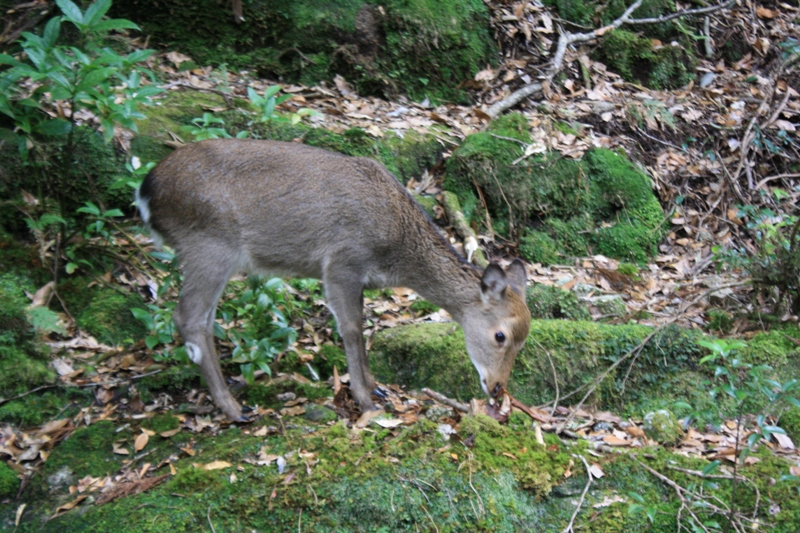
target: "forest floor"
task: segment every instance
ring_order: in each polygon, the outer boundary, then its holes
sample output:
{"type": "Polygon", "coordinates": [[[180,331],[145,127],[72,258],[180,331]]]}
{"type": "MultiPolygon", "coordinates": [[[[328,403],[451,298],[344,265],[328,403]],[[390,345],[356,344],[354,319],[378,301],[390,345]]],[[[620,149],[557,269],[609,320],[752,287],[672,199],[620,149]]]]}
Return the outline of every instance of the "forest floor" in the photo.
{"type": "MultiPolygon", "coordinates": [[[[271,398],[255,405],[252,424],[230,424],[213,407],[194,370],[155,362],[142,342],[123,348],[106,345],[73,327],[66,336],[46,341],[56,353],[57,383],[0,402],[48,402],[47,393],[64,394],[70,399],[56,416],[37,424],[0,424],[0,451],[23,479],[19,498],[2,501],[0,519],[7,530],[137,531],[194,530],[401,530],[572,531],[671,531],[682,521],[700,531],[718,531],[711,519],[698,519],[691,513],[737,517],[731,523],[761,531],[768,522],[787,531],[800,530],[800,513],[796,504],[800,459],[790,436],[775,434],[735,469],[736,458],[759,426],[730,418],[717,427],[683,427],[679,438],[662,443],[642,431],[644,421],[579,404],[533,406],[544,422],[534,425],[516,412],[504,428],[487,420],[470,421],[466,414],[504,408],[476,399],[469,406],[438,395],[386,384],[386,413],[360,415],[347,396],[346,374],[317,383],[296,372],[271,376],[257,373],[257,382],[271,398]],[[713,479],[702,472],[711,459],[724,463],[713,479]],[[744,496],[719,499],[718,494],[739,483],[744,496]],[[135,392],[141,390],[163,390],[150,397],[135,392]]],[[[785,79],[767,63],[769,43],[759,42],[736,64],[699,60],[697,82],[675,91],[657,91],[626,82],[578,49],[574,66],[561,83],[521,110],[530,124],[535,143],[520,147],[520,157],[552,149],[567,158],[579,158],[592,147],[620,148],[645,167],[664,208],[670,230],[657,255],[633,278],[618,274],[619,261],[598,255],[557,266],[528,265],[528,283],[556,286],[569,291],[583,284],[582,298],[596,322],[663,327],[673,324],[715,335],[709,309],[724,310],[732,317],[724,335],[747,340],[766,328],[759,318],[774,310],[770,295],[756,294],[747,272],[720,262],[720,251],[739,249],[744,255],[757,253],[757,232],[739,204],[771,210],[773,218],[790,214],[800,196],[799,175],[780,171],[767,140],[782,143],[790,157],[796,157],[794,140],[800,104],[796,77],[785,79]],[[620,295],[625,309],[611,313],[590,303],[599,295],[620,295]],[[752,143],[752,131],[760,132],[762,144],[752,143]]],[[[379,139],[389,132],[435,134],[447,153],[488,123],[487,107],[507,97],[528,75],[518,54],[497,68],[481,71],[474,81],[483,105],[462,106],[358,96],[343,79],[313,87],[283,85],[283,92],[293,95],[278,111],[318,110],[310,124],[339,133],[356,127],[379,139]]],[[[224,100],[246,97],[248,87],[260,92],[276,82],[207,67],[180,71],[186,56],[170,51],[151,60],[169,90],[215,94],[224,100]]],[[[409,308],[419,297],[409,290],[399,289],[366,298],[365,332],[370,338],[385,328],[450,319],[442,310],[420,315],[409,308]]],[[[319,295],[295,294],[307,304],[307,317],[292,324],[298,329],[297,347],[313,352],[337,339],[319,295]]],[[[781,12],[762,9],[754,17],[768,35],[794,35],[795,8],[781,12]]],[[[121,266],[104,281],[142,289],[158,286],[159,275],[121,266]]],[[[506,263],[516,252],[514,244],[492,234],[480,234],[479,240],[491,259],[506,263]]],[[[435,168],[407,184],[414,193],[441,194],[435,168]]],[[[507,18],[504,27],[545,27],[546,11],[528,11],[526,17],[507,18]]],[[[128,243],[132,256],[152,244],[145,234],[128,243]]],[[[796,325],[799,318],[785,309],[776,321],[796,325]]],[[[445,223],[447,236],[458,249],[461,238],[445,223]]],[[[231,376],[234,389],[245,387],[243,376],[231,376]]],[[[46,288],[32,300],[49,297],[46,288]]],[[[131,141],[120,131],[119,144],[131,141]]]]}

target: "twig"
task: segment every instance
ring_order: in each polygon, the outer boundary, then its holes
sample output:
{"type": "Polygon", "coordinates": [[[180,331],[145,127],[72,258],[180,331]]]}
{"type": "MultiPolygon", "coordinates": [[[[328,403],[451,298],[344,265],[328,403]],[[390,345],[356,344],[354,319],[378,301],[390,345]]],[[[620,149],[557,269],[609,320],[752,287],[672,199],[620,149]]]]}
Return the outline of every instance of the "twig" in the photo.
{"type": "Polygon", "coordinates": [[[666,22],[681,17],[685,17],[702,14],[706,14],[731,7],[734,3],[735,0],[730,0],[723,4],[677,12],[659,17],[640,19],[632,19],[626,22],[631,25],[642,24],[654,24],[666,22]]]}
{"type": "Polygon", "coordinates": [[[549,352],[539,341],[534,339],[538,347],[543,350],[546,354],[553,373],[553,377],[555,390],[555,398],[552,404],[552,408],[550,416],[551,422],[558,406],[559,398],[560,394],[558,382],[558,378],[556,370],[551,356],[549,352]]]}
{"type": "Polygon", "coordinates": [[[28,395],[39,391],[57,387],[62,386],[59,384],[54,384],[50,385],[46,385],[40,386],[18,395],[13,397],[9,398],[0,399],[0,405],[4,405],[6,403],[19,399],[28,395]]]}
{"type": "Polygon", "coordinates": [[[640,129],[638,132],[652,140],[670,147],[685,153],[689,153],[685,149],[677,146],[670,142],[659,139],[648,134],[644,131],[640,129]]]}
{"type": "Polygon", "coordinates": [[[209,506],[207,513],[207,519],[212,532],[212,533],[216,533],[216,532],[210,517],[211,506],[209,506]]]}
{"type": "Polygon", "coordinates": [[[528,143],[516,138],[498,135],[490,132],[490,136],[498,139],[503,140],[514,142],[516,142],[526,147],[528,146],[528,143]]]}
{"type": "Polygon", "coordinates": [[[780,179],[789,179],[800,178],[800,173],[791,173],[787,174],[780,174],[772,176],[767,177],[758,182],[753,189],[757,190],[759,189],[768,182],[780,179]]]}
{"type": "Polygon", "coordinates": [[[433,398],[435,400],[461,412],[465,413],[469,412],[469,407],[462,403],[447,397],[442,394],[432,390],[428,388],[423,388],[422,392],[433,398]]]}
{"type": "Polygon", "coordinates": [[[573,457],[577,457],[584,463],[587,473],[587,482],[581,495],[580,499],[574,512],[566,528],[561,533],[569,533],[573,532],[573,525],[576,518],[581,508],[587,493],[592,481],[592,476],[589,465],[585,459],[580,455],[573,455],[573,457]]]}
{"type": "Polygon", "coordinates": [[[637,0],[618,18],[606,26],[584,33],[573,33],[561,31],[553,61],[550,67],[544,76],[544,81],[536,81],[521,88],[489,107],[485,112],[494,119],[504,111],[514,106],[526,98],[542,91],[546,83],[550,83],[564,67],[564,59],[568,47],[578,42],[594,41],[609,31],[614,30],[625,24],[629,25],[662,23],[677,18],[710,13],[718,10],[725,9],[733,5],[734,0],[713,6],[682,11],[656,18],[634,19],[629,18],[642,4],[642,0],[637,0]]]}

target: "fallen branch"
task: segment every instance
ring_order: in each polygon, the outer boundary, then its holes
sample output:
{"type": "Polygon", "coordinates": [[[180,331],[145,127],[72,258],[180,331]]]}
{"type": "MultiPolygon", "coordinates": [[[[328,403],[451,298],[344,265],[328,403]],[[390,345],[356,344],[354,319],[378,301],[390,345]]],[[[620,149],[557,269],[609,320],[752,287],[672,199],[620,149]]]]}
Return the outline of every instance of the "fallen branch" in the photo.
{"type": "Polygon", "coordinates": [[[592,476],[590,468],[586,460],[580,455],[573,455],[573,457],[577,457],[584,463],[587,473],[587,482],[582,493],[575,510],[566,528],[561,533],[571,533],[575,530],[573,528],[574,522],[581,508],[584,501],[586,495],[591,484],[592,476]]]}
{"type": "Polygon", "coordinates": [[[456,194],[448,191],[443,192],[443,205],[448,219],[456,231],[464,239],[464,248],[467,255],[467,260],[482,268],[488,267],[488,261],[479,246],[476,234],[472,229],[466,219],[462,211],[456,194]]]}
{"type": "Polygon", "coordinates": [[[605,33],[617,29],[623,25],[636,25],[661,23],[678,18],[709,13],[727,8],[733,5],[734,0],[730,0],[726,3],[708,7],[682,11],[654,18],[632,19],[631,15],[641,6],[643,0],[637,0],[618,18],[606,26],[584,33],[573,33],[561,31],[552,64],[543,77],[542,81],[533,82],[515,91],[505,98],[495,103],[485,111],[491,118],[495,118],[531,95],[541,92],[561,71],[564,67],[564,60],[568,47],[579,42],[590,42],[602,37],[605,33]]]}
{"type": "Polygon", "coordinates": [[[442,394],[432,390],[428,388],[423,388],[421,391],[435,400],[448,406],[460,412],[464,412],[465,413],[469,412],[469,406],[447,397],[442,394]]]}

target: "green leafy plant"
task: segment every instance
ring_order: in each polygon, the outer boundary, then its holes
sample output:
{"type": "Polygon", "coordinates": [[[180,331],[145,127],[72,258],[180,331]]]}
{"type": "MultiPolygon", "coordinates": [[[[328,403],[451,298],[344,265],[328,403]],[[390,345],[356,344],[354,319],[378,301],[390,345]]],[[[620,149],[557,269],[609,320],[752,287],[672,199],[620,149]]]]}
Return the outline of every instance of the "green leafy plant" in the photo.
{"type": "Polygon", "coordinates": [[[263,96],[259,95],[254,89],[248,86],[248,97],[250,101],[259,111],[258,121],[263,122],[275,121],[278,122],[288,122],[293,125],[299,123],[303,118],[311,116],[318,116],[321,114],[313,109],[303,108],[295,112],[280,115],[275,112],[276,107],[290,99],[292,95],[288,94],[278,95],[281,89],[278,85],[268,87],[265,91],[263,96]]]}
{"type": "Polygon", "coordinates": [[[235,327],[227,329],[215,324],[215,336],[229,341],[235,346],[232,353],[234,362],[239,363],[243,375],[248,383],[253,383],[255,369],[259,369],[271,376],[270,364],[296,340],[297,333],[290,325],[285,310],[293,307],[289,296],[283,289],[283,281],[277,277],[265,281],[258,277],[250,277],[247,282],[247,286],[233,298],[221,302],[218,313],[226,324],[234,323],[235,327]]]}
{"type": "Polygon", "coordinates": [[[97,0],[83,10],[70,0],[55,0],[63,14],[49,19],[41,33],[24,32],[18,44],[23,52],[15,56],[0,53],[0,112],[5,118],[0,124],[0,138],[16,144],[22,161],[32,171],[19,186],[36,192],[36,201],[26,201],[27,224],[40,244],[42,259],[52,258],[53,277],[57,280],[63,254],[67,253],[70,272],[78,263],[68,256],[84,244],[72,239],[83,232],[76,227],[75,218],[90,218],[84,236],[109,238],[108,220],[122,215],[120,210],[103,208],[102,193],[75,158],[80,147],[87,147],[99,133],[106,143],[112,140],[117,126],[136,131],[136,119],[144,117],[137,108],[151,103],[151,97],[162,91],[153,81],[152,73],[142,65],[153,54],[153,50],[138,50],[123,55],[104,44],[110,31],[139,29],[129,20],[105,18],[112,0],[97,0]],[[68,44],[61,34],[64,23],[72,26],[68,44]],[[97,197],[80,198],[75,191],[84,191],[97,197]],[[82,180],[87,182],[83,187],[75,184],[82,180]]]}
{"type": "MultiPolygon", "coordinates": [[[[734,418],[736,422],[734,452],[735,461],[733,467],[727,524],[728,530],[737,526],[737,490],[740,479],[737,471],[761,440],[769,441],[772,434],[785,434],[784,430],[769,422],[769,415],[788,405],[800,406],[800,401],[794,396],[800,389],[800,382],[794,378],[782,384],[773,378],[773,368],[767,365],[753,365],[739,358],[736,352],[746,347],[744,341],[718,339],[711,341],[701,340],[697,343],[711,351],[699,363],[714,365],[714,381],[708,383],[710,396],[716,401],[717,412],[697,413],[693,416],[719,421],[734,418]],[[743,447],[739,440],[745,430],[746,418],[746,408],[761,407],[753,418],[754,424],[743,447]]],[[[703,471],[703,477],[712,474],[721,466],[720,461],[712,461],[703,471]]],[[[705,501],[701,497],[693,504],[700,510],[705,501]]],[[[713,521],[702,523],[707,527],[713,522],[716,529],[721,529],[720,525],[713,521]]]]}
{"type": "MultiPolygon", "coordinates": [[[[233,138],[224,127],[225,123],[224,119],[214,116],[212,113],[206,112],[200,117],[193,118],[191,125],[181,127],[181,130],[186,132],[193,136],[193,141],[200,141],[210,139],[233,138]]],[[[247,137],[248,131],[240,131],[235,138],[242,138],[247,137]]]]}

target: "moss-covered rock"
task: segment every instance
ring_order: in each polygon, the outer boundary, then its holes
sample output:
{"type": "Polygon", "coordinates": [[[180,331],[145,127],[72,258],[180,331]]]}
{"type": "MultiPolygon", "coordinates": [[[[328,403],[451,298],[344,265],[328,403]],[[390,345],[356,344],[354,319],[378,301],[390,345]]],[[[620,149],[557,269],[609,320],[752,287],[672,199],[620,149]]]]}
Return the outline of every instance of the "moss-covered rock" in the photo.
{"type": "Polygon", "coordinates": [[[647,436],[657,442],[666,445],[675,445],[683,438],[684,434],[683,428],[672,412],[666,409],[650,412],[644,416],[642,428],[647,436]]]}
{"type": "Polygon", "coordinates": [[[543,319],[590,320],[591,315],[584,305],[579,302],[577,296],[571,292],[555,286],[549,286],[541,284],[536,284],[526,288],[526,301],[531,313],[532,318],[543,319]]]}
{"type": "Polygon", "coordinates": [[[610,69],[618,73],[627,81],[638,83],[656,89],[672,89],[684,86],[694,79],[694,70],[696,59],[685,37],[679,43],[654,46],[652,39],[626,30],[619,29],[609,32],[605,37],[595,57],[608,65],[610,69]]]}
{"type": "MultiPolygon", "coordinates": [[[[686,18],[679,23],[672,21],[664,23],[637,26],[638,33],[625,30],[617,30],[606,33],[594,57],[603,62],[628,81],[639,83],[659,90],[683,86],[694,78],[693,72],[696,61],[696,43],[686,36],[686,26],[695,22],[686,18]],[[655,45],[654,40],[662,44],[655,45]]],[[[544,0],[545,5],[555,7],[563,18],[580,26],[601,27],[620,17],[630,4],[624,0],[612,0],[607,2],[572,0],[544,0]]],[[[633,14],[632,18],[655,18],[676,12],[674,0],[645,0],[633,14]]]]}
{"type": "Polygon", "coordinates": [[[446,162],[445,187],[463,197],[474,194],[475,185],[481,188],[496,230],[501,233],[513,226],[514,232],[506,231],[509,236],[521,236],[520,253],[530,261],[551,264],[569,257],[597,253],[628,261],[642,263],[655,254],[658,243],[663,235],[663,210],[653,193],[650,178],[622,154],[608,149],[594,149],[587,152],[583,160],[563,159],[552,154],[538,158],[528,158],[525,163],[514,164],[530,140],[527,123],[523,115],[511,113],[492,122],[487,131],[470,135],[446,162]]]}
{"type": "MultiPolygon", "coordinates": [[[[653,330],[649,327],[634,325],[611,325],[588,322],[556,320],[533,320],[527,345],[518,355],[509,383],[510,392],[523,402],[536,405],[551,402],[555,396],[555,378],[561,394],[574,390],[595,379],[603,370],[633,349],[653,330]]],[[[699,360],[707,351],[696,343],[704,337],[701,333],[672,326],[657,333],[632,362],[620,365],[600,384],[591,401],[601,407],[620,411],[639,417],[650,411],[668,408],[683,416],[692,412],[719,412],[727,407],[715,404],[709,393],[714,369],[708,365],[699,365],[699,360]],[[678,401],[690,404],[692,409],[675,407],[678,401]]],[[[426,386],[463,400],[483,396],[476,373],[467,355],[462,332],[455,324],[418,324],[384,330],[375,335],[371,352],[371,366],[378,380],[420,388],[426,386]]],[[[795,347],[769,357],[775,365],[775,377],[783,381],[794,378],[800,357],[795,347]]],[[[748,407],[756,410],[764,405],[762,401],[748,407]]],[[[755,345],[762,342],[756,335],[755,345]]]]}
{"type": "Polygon", "coordinates": [[[334,2],[303,0],[287,3],[278,3],[261,0],[244,3],[243,20],[237,24],[228,6],[212,0],[180,0],[166,4],[153,0],[133,0],[114,4],[114,14],[138,22],[151,37],[151,44],[165,45],[188,54],[199,64],[226,64],[230,67],[256,71],[261,76],[314,85],[337,74],[344,76],[362,94],[392,94],[403,92],[421,100],[426,96],[438,100],[464,100],[466,92],[458,86],[494,59],[495,46],[489,31],[489,12],[481,0],[349,0],[334,2]]]}

